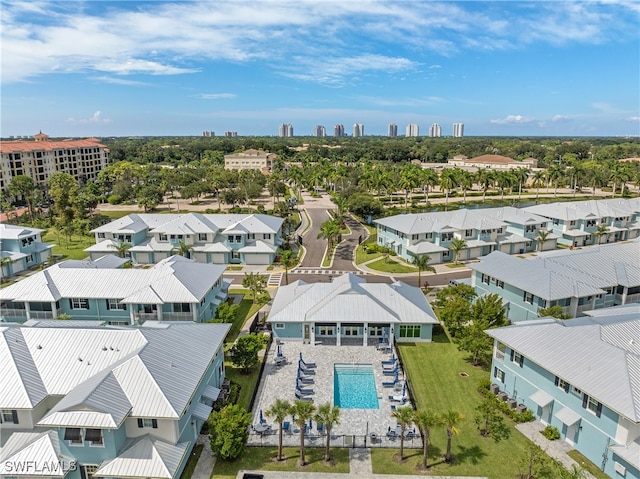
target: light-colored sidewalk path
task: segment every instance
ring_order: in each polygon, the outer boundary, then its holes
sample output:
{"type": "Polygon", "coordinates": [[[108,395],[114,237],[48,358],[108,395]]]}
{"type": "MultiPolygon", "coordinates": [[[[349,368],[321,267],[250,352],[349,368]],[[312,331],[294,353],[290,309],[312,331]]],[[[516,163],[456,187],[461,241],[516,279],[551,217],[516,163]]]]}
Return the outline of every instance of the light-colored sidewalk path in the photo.
{"type": "Polygon", "coordinates": [[[191,477],[193,479],[210,479],[213,468],[215,464],[215,457],[212,453],[210,446],[209,436],[200,434],[196,442],[198,444],[203,444],[204,447],[191,477]]]}

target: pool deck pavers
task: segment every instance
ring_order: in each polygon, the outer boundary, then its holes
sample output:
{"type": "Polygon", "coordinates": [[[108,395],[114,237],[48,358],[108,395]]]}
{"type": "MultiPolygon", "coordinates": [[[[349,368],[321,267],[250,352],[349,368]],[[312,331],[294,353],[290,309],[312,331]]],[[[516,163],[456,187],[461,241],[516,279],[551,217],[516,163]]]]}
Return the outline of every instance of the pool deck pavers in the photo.
{"type": "MultiPolygon", "coordinates": [[[[295,401],[296,380],[298,369],[298,360],[301,352],[305,361],[318,364],[314,370],[316,374],[311,376],[315,383],[304,386],[314,390],[313,401],[316,406],[329,402],[333,405],[334,391],[334,364],[371,364],[373,367],[379,404],[379,409],[351,409],[341,408],[340,423],[332,428],[332,443],[337,446],[350,445],[350,440],[363,441],[365,436],[370,442],[370,433],[378,434],[377,446],[383,446],[387,440],[385,436],[389,428],[396,429],[396,422],[391,416],[391,406],[401,404],[389,400],[388,395],[401,395],[403,375],[400,371],[398,390],[390,387],[382,387],[382,382],[393,381],[393,376],[384,375],[381,361],[390,359],[391,353],[378,351],[374,346],[344,346],[340,347],[304,344],[297,342],[284,342],[281,346],[282,353],[288,359],[287,364],[278,367],[274,361],[278,345],[274,342],[268,352],[263,377],[258,389],[253,414],[253,424],[258,425],[261,409],[265,419],[272,427],[272,434],[252,434],[249,440],[249,445],[277,445],[278,425],[265,413],[277,399],[295,401]]],[[[313,420],[313,427],[307,443],[312,446],[317,442],[324,444],[323,438],[316,430],[317,423],[313,420]]],[[[294,429],[292,434],[285,433],[284,445],[298,445],[298,435],[294,429]]],[[[420,447],[420,441],[418,436],[415,441],[407,441],[408,448],[414,442],[416,447],[420,447]]],[[[397,447],[396,441],[388,441],[390,446],[397,447]]]]}

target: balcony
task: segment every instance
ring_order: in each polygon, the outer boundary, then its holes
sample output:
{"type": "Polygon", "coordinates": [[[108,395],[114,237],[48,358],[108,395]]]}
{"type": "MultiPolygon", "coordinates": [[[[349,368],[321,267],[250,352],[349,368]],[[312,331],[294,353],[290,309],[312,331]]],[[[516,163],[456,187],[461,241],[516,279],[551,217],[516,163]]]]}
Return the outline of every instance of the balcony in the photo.
{"type": "MultiPolygon", "coordinates": [[[[162,321],[193,321],[193,313],[189,312],[163,312],[162,317],[162,321]]],[[[140,312],[135,315],[136,320],[139,322],[151,321],[155,321],[159,320],[157,312],[148,313],[140,312]]]]}
{"type": "Polygon", "coordinates": [[[3,319],[10,320],[21,319],[26,319],[26,310],[24,309],[6,308],[2,307],[4,308],[0,308],[0,315],[3,319]]]}

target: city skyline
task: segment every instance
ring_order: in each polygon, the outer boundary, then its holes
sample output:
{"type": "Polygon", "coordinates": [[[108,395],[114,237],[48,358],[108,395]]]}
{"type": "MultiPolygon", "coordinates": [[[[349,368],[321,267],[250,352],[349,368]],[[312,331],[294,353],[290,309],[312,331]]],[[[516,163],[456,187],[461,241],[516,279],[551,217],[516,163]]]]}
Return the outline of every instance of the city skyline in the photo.
{"type": "Polygon", "coordinates": [[[315,125],[367,125],[367,135],[387,136],[390,121],[398,125],[417,124],[425,129],[436,122],[448,137],[450,124],[464,123],[464,136],[634,136],[640,134],[640,3],[617,0],[604,2],[404,2],[392,4],[366,1],[345,4],[328,2],[187,3],[143,2],[1,2],[2,137],[32,135],[41,129],[53,137],[198,135],[205,131],[236,132],[240,136],[276,136],[283,118],[296,127],[297,136],[313,136],[315,125]]]}

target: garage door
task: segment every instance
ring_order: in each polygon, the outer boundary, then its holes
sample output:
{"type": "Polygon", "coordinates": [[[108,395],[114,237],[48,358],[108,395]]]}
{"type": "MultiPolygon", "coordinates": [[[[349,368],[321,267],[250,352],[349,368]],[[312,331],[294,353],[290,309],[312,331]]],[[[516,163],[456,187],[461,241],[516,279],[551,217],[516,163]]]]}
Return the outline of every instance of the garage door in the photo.
{"type": "Polygon", "coordinates": [[[246,264],[261,264],[263,265],[270,264],[270,255],[268,254],[246,254],[245,256],[246,264]]]}

